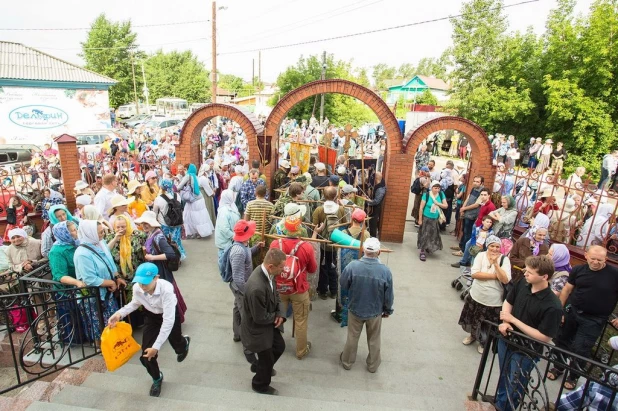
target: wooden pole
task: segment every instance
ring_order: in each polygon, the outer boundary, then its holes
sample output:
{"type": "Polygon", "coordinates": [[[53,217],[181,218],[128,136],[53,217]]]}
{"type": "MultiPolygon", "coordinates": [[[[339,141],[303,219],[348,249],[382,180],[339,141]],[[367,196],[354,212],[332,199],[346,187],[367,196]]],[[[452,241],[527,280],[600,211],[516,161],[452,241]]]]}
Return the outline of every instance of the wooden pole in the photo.
{"type": "MultiPolygon", "coordinates": [[[[330,241],[313,238],[301,237],[295,237],[293,238],[298,238],[304,241],[312,242],[327,243],[331,243],[330,241]]],[[[265,234],[265,238],[278,239],[289,238],[289,237],[272,234],[265,234]]]]}
{"type": "MultiPolygon", "coordinates": [[[[359,250],[359,247],[350,246],[346,246],[332,243],[331,246],[335,248],[339,248],[352,249],[359,250]]],[[[389,249],[381,248],[381,250],[380,251],[384,253],[391,253],[395,251],[389,249]]]]}

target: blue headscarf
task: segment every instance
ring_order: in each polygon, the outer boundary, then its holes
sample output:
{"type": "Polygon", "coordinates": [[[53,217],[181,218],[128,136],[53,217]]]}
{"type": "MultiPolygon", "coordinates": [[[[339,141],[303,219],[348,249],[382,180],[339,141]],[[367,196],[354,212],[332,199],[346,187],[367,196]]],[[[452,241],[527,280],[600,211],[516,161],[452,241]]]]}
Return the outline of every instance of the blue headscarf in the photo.
{"type": "Polygon", "coordinates": [[[197,169],[195,165],[194,164],[190,164],[187,170],[187,174],[191,177],[192,181],[192,185],[193,191],[196,196],[200,195],[200,189],[197,178],[197,169]]]}
{"type": "Polygon", "coordinates": [[[71,235],[68,228],[69,223],[76,225],[74,222],[67,221],[63,221],[56,224],[52,227],[52,232],[56,240],[55,239],[54,245],[63,245],[78,246],[77,241],[71,235]]]}
{"type": "Polygon", "coordinates": [[[170,193],[174,192],[173,191],[173,184],[172,180],[168,179],[163,179],[162,181],[161,179],[160,188],[164,191],[170,193]]]}
{"type": "Polygon", "coordinates": [[[55,212],[58,210],[64,210],[67,216],[67,221],[71,221],[78,225],[79,221],[75,218],[72,215],[66,207],[65,205],[62,204],[51,206],[48,212],[49,216],[49,220],[52,225],[58,224],[59,222],[56,216],[55,217],[55,212]]]}

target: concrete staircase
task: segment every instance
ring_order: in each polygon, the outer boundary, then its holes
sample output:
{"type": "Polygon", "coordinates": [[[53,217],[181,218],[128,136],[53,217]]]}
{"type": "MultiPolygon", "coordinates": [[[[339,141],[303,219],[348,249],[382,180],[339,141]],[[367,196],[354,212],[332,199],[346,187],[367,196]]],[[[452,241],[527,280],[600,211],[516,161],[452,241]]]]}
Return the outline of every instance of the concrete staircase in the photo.
{"type": "MultiPolygon", "coordinates": [[[[221,280],[216,267],[216,252],[213,239],[185,241],[189,258],[175,276],[189,308],[182,333],[192,336],[190,355],[180,365],[168,343],[164,345],[159,355],[159,362],[165,378],[160,398],[148,397],[151,380],[136,356],[114,373],[106,372],[101,358],[88,360],[80,369],[66,369],[52,382],[39,381],[13,398],[0,398],[0,410],[137,410],[277,410],[281,409],[308,410],[440,410],[482,409],[465,402],[471,389],[479,359],[476,349],[462,346],[460,341],[465,335],[457,325],[462,303],[448,285],[457,272],[447,267],[451,262],[447,255],[426,264],[416,263],[418,256],[412,253],[416,239],[408,238],[404,244],[387,244],[397,252],[381,259],[391,267],[395,277],[395,315],[382,323],[382,365],[375,375],[366,371],[364,361],[368,351],[363,337],[360,341],[357,362],[351,371],[345,371],[337,362],[348,332],[328,317],[335,300],[315,300],[309,323],[309,338],[313,345],[312,353],[301,361],[295,359],[290,317],[285,330],[286,351],[275,367],[278,371],[271,384],[281,392],[277,397],[258,395],[251,390],[252,376],[239,344],[232,342],[231,317],[233,298],[229,288],[221,280]]],[[[141,331],[136,329],[135,338],[141,342],[141,331]]]]}

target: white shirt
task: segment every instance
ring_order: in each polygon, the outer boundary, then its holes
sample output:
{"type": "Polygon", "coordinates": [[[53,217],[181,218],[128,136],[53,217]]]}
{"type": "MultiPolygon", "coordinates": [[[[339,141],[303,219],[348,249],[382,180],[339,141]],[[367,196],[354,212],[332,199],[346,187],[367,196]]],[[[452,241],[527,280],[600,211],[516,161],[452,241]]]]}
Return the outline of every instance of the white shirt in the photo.
{"type": "Polygon", "coordinates": [[[264,264],[262,264],[261,267],[267,279],[271,289],[271,291],[275,291],[273,289],[272,280],[264,264]]]}
{"type": "Polygon", "coordinates": [[[166,280],[158,279],[155,289],[152,295],[143,291],[140,285],[135,283],[133,287],[133,296],[131,301],[117,312],[123,318],[142,306],[151,313],[163,315],[163,321],[157,338],[152,347],[159,350],[167,339],[174,325],[177,299],[174,293],[174,289],[172,284],[166,280]]]}
{"type": "Polygon", "coordinates": [[[111,200],[115,193],[116,192],[111,191],[104,187],[102,187],[96,195],[94,199],[94,205],[102,216],[107,220],[109,220],[109,216],[108,212],[112,207],[111,200]]]}
{"type": "MultiPolygon", "coordinates": [[[[502,306],[503,286],[499,280],[496,279],[492,280],[474,280],[470,292],[470,296],[477,302],[485,306],[496,307],[502,306]]],[[[471,269],[471,275],[479,272],[495,274],[495,267],[489,263],[486,252],[481,252],[474,258],[474,263],[471,269]]],[[[509,257],[504,257],[501,267],[503,271],[507,274],[507,278],[511,280],[511,267],[509,257]]],[[[502,257],[498,257],[498,264],[499,264],[502,257]]]]}

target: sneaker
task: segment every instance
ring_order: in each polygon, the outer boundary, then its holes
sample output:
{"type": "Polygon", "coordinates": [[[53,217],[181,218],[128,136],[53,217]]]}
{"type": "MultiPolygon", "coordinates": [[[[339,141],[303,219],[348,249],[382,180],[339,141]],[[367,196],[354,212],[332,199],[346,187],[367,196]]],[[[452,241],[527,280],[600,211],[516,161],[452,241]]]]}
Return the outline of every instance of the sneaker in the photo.
{"type": "Polygon", "coordinates": [[[331,318],[338,323],[340,323],[342,322],[342,318],[340,313],[338,313],[334,310],[332,310],[330,314],[331,318]]]}
{"type": "Polygon", "coordinates": [[[309,354],[311,350],[312,344],[311,346],[311,342],[307,342],[307,345],[306,350],[304,354],[300,356],[297,356],[297,359],[300,360],[301,360],[309,354]]]}
{"type": "Polygon", "coordinates": [[[160,376],[161,377],[157,380],[152,383],[150,390],[149,395],[153,397],[159,397],[161,392],[161,388],[163,380],[163,374],[161,371],[160,376]]]}
{"type": "Polygon", "coordinates": [[[189,336],[184,336],[184,338],[186,342],[186,347],[184,352],[180,354],[177,355],[177,362],[182,362],[187,356],[189,352],[190,343],[191,339],[189,336]]]}
{"type": "Polygon", "coordinates": [[[452,246],[451,245],[450,250],[457,251],[461,251],[459,246],[452,246]]]}
{"type": "Polygon", "coordinates": [[[476,338],[470,335],[468,336],[461,342],[465,345],[469,345],[476,341],[476,338]]]}
{"type": "Polygon", "coordinates": [[[323,300],[326,300],[328,297],[327,293],[318,293],[319,297],[323,300]]]}
{"type": "Polygon", "coordinates": [[[463,252],[461,251],[455,251],[457,252],[452,252],[452,255],[455,256],[459,256],[459,257],[463,256],[463,252]]]}
{"type": "Polygon", "coordinates": [[[343,363],[342,357],[343,353],[344,352],[341,352],[339,358],[339,362],[343,369],[344,368],[345,370],[349,370],[352,368],[346,367],[343,363]]]}
{"type": "Polygon", "coordinates": [[[453,263],[452,262],[451,267],[458,268],[461,266],[460,262],[455,262],[457,263],[453,263]]]}

